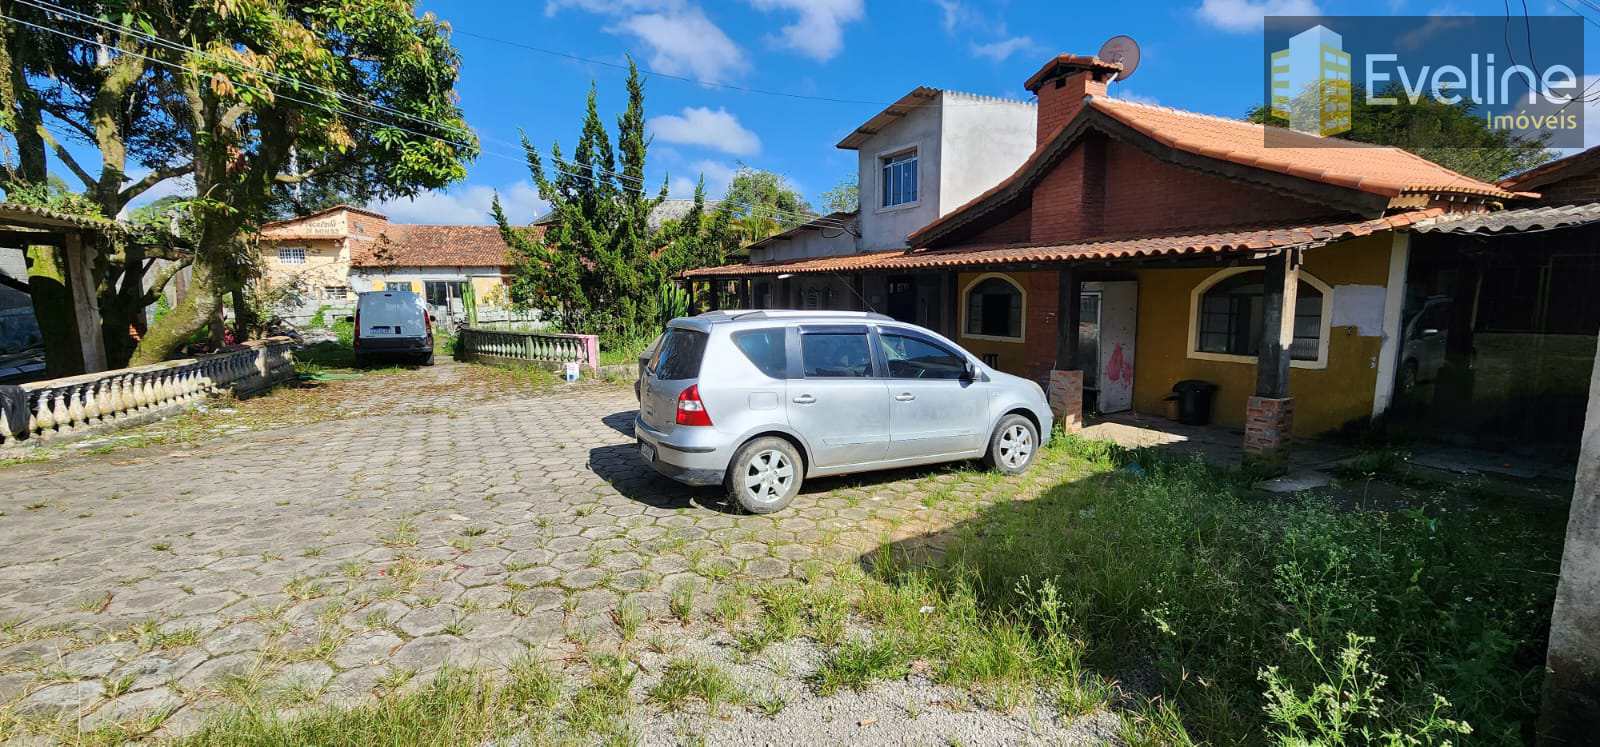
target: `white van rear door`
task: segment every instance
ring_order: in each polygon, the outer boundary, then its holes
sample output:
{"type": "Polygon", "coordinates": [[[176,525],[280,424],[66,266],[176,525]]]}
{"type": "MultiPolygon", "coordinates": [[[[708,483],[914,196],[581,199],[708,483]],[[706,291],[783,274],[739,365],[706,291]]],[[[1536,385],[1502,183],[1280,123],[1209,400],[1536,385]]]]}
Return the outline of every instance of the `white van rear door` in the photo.
{"type": "Polygon", "coordinates": [[[360,336],[367,338],[388,337],[420,337],[425,335],[426,331],[421,309],[416,295],[384,292],[368,295],[362,299],[360,336]]]}

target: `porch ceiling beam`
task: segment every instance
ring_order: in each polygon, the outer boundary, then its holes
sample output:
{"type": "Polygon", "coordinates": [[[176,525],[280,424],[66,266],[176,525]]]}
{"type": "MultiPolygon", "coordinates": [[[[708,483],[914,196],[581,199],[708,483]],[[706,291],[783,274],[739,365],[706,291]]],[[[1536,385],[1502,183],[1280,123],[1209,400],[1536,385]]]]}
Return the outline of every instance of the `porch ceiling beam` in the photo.
{"type": "Polygon", "coordinates": [[[49,231],[39,231],[0,229],[0,247],[8,247],[21,249],[31,246],[46,246],[63,247],[65,243],[65,233],[49,231]]]}

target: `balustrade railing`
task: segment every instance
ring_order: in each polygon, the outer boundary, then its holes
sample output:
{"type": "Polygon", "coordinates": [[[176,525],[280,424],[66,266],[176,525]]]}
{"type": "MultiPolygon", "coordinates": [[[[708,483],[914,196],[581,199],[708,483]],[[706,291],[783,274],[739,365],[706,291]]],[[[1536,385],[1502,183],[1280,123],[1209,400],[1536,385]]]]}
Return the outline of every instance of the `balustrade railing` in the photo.
{"type": "Polygon", "coordinates": [[[474,328],[465,328],[458,333],[457,342],[467,360],[486,357],[516,360],[539,364],[560,364],[575,362],[591,370],[599,370],[599,339],[594,335],[560,334],[474,328]]]}
{"type": "Polygon", "coordinates": [[[293,375],[292,339],[279,337],[245,343],[238,349],[207,356],[25,384],[18,387],[0,387],[0,447],[13,446],[35,440],[44,441],[112,429],[119,425],[148,420],[190,405],[211,394],[226,391],[246,393],[265,388],[293,375]]]}

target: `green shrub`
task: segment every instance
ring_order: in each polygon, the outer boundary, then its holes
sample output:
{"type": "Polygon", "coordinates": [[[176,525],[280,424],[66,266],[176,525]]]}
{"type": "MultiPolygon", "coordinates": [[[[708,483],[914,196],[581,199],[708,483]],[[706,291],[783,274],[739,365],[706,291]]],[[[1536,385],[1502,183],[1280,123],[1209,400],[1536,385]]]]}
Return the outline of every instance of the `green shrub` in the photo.
{"type": "Polygon", "coordinates": [[[353,346],[354,332],[354,325],[353,321],[341,319],[333,324],[332,329],[340,345],[347,347],[353,346]]]}

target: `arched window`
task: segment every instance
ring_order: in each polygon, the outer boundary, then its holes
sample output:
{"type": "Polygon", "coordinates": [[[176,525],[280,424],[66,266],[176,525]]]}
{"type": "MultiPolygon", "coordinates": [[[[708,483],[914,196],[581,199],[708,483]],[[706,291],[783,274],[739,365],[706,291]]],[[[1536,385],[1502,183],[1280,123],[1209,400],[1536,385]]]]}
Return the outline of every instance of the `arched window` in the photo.
{"type": "Polygon", "coordinates": [[[992,338],[1019,341],[1024,338],[1023,311],[1025,300],[1022,289],[1009,278],[1002,275],[987,275],[980,278],[967,288],[964,333],[969,337],[992,338]]]}
{"type": "MultiPolygon", "coordinates": [[[[1237,269],[1222,271],[1197,288],[1191,324],[1191,357],[1227,360],[1248,360],[1258,356],[1264,294],[1264,271],[1257,269],[1237,269]]],[[[1290,352],[1291,360],[1306,366],[1319,367],[1326,364],[1327,326],[1331,289],[1320,281],[1302,272],[1294,314],[1294,337],[1290,352]]]]}

